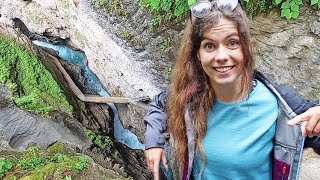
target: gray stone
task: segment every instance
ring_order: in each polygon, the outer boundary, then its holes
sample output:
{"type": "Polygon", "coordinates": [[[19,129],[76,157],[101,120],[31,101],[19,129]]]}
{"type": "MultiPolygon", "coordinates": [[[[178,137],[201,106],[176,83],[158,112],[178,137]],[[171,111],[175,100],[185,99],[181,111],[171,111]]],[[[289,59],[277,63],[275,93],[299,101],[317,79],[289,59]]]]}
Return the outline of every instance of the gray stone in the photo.
{"type": "MultiPolygon", "coordinates": [[[[0,108],[0,125],[2,129],[4,140],[7,141],[12,149],[20,150],[20,151],[24,150],[28,147],[34,145],[38,145],[40,148],[45,149],[51,144],[57,141],[64,142],[79,148],[80,150],[84,150],[89,147],[90,147],[91,143],[82,129],[81,124],[77,120],[61,114],[48,118],[43,117],[39,115],[33,114],[16,107],[13,102],[9,102],[8,106],[0,108]]],[[[0,101],[4,101],[8,100],[2,98],[8,96],[4,94],[1,94],[0,101]]],[[[1,84],[0,89],[5,88],[1,84]]],[[[6,92],[6,90],[1,90],[0,92],[6,92]]]]}

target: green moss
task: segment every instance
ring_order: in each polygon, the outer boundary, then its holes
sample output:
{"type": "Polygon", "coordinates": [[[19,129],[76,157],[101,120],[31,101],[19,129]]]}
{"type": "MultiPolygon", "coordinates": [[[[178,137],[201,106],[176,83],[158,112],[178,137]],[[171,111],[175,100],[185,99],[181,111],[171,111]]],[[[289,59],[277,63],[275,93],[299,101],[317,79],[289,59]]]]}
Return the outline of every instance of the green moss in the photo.
{"type": "Polygon", "coordinates": [[[2,180],[18,180],[18,178],[14,175],[12,175],[10,176],[6,177],[2,180]]]}
{"type": "Polygon", "coordinates": [[[124,9],[122,8],[120,4],[120,0],[113,0],[113,3],[114,11],[118,14],[122,16],[128,16],[128,12],[124,9]]]}
{"type": "Polygon", "coordinates": [[[60,142],[56,142],[56,143],[47,148],[46,152],[48,153],[52,153],[51,154],[60,152],[65,153],[67,152],[65,147],[64,144],[63,144],[60,142]]]}
{"type": "Polygon", "coordinates": [[[104,9],[107,13],[112,14],[110,13],[114,13],[118,15],[124,16],[128,16],[129,13],[124,9],[121,7],[120,0],[97,0],[95,6],[97,8],[104,9]]]}
{"type": "Polygon", "coordinates": [[[9,155],[2,152],[0,152],[0,167],[1,165],[1,161],[3,162],[2,164],[7,166],[6,170],[0,178],[9,180],[14,179],[19,179],[29,180],[27,179],[35,180],[50,179],[59,177],[59,179],[63,179],[67,175],[71,177],[77,175],[83,171],[87,166],[87,159],[83,156],[79,156],[72,153],[67,152],[65,146],[60,143],[56,143],[46,150],[40,150],[39,147],[35,146],[30,147],[24,152],[22,154],[15,157],[11,156],[9,159],[9,155]],[[11,166],[8,162],[12,162],[11,166]]]}
{"type": "Polygon", "coordinates": [[[75,38],[81,43],[83,43],[87,41],[85,36],[83,35],[82,34],[79,30],[75,30],[75,38]]]}
{"type": "Polygon", "coordinates": [[[38,170],[39,171],[45,174],[46,177],[49,177],[53,175],[56,169],[56,165],[57,167],[56,163],[50,163],[46,165],[38,170]]]}
{"type": "Polygon", "coordinates": [[[123,28],[120,32],[120,36],[124,39],[131,44],[135,46],[136,45],[141,45],[142,43],[141,44],[141,39],[138,37],[131,34],[128,30],[124,29],[123,28]]]}
{"type": "Polygon", "coordinates": [[[38,16],[40,15],[33,12],[31,12],[27,14],[31,15],[29,16],[32,23],[33,22],[35,24],[39,25],[43,25],[45,23],[45,19],[47,18],[40,16],[38,16]]]}
{"type": "Polygon", "coordinates": [[[161,54],[162,53],[164,53],[171,45],[172,41],[172,37],[169,36],[165,38],[163,42],[159,44],[161,54]]]}
{"type": "Polygon", "coordinates": [[[165,67],[165,78],[168,80],[170,80],[173,72],[173,65],[169,64],[165,67]]]}
{"type": "Polygon", "coordinates": [[[35,55],[22,46],[17,44],[14,40],[4,37],[0,37],[0,82],[7,84],[12,95],[15,103],[19,106],[25,109],[46,115],[54,111],[64,109],[72,113],[72,107],[67,100],[58,84],[57,83],[50,73],[35,55]]]}
{"type": "Polygon", "coordinates": [[[127,177],[129,178],[116,178],[111,180],[133,180],[133,178],[131,177],[127,177]]]}
{"type": "Polygon", "coordinates": [[[27,176],[21,178],[18,180],[44,180],[44,174],[40,172],[37,172],[33,173],[27,176]]]}
{"type": "Polygon", "coordinates": [[[70,7],[68,1],[66,0],[60,0],[60,2],[61,2],[63,7],[66,9],[70,7]]]}

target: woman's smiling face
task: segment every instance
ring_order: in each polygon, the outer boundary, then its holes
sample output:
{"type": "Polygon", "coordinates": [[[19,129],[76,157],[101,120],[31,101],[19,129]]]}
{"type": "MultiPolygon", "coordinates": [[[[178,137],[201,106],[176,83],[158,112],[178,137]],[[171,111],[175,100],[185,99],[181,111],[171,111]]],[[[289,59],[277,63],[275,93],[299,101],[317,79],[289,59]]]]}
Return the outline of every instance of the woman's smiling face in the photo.
{"type": "Polygon", "coordinates": [[[241,46],[238,30],[235,24],[231,21],[224,18],[220,18],[217,24],[211,28],[205,31],[202,38],[200,47],[198,51],[197,57],[201,62],[203,69],[208,76],[212,87],[219,87],[223,88],[225,86],[239,86],[241,77],[240,79],[241,72],[243,68],[244,58],[242,44],[241,46]]]}

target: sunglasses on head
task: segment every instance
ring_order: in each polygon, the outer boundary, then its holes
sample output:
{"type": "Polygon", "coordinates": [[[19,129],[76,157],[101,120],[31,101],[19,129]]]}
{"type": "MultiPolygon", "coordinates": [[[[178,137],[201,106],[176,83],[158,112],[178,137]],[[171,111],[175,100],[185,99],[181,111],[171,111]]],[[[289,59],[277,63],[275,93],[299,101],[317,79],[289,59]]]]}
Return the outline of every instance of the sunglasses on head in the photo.
{"type": "Polygon", "coordinates": [[[238,0],[215,0],[211,1],[207,0],[201,0],[191,6],[190,11],[192,16],[199,18],[202,18],[211,12],[213,8],[214,7],[218,8],[218,9],[223,11],[227,10],[232,11],[235,9],[238,4],[238,0]]]}

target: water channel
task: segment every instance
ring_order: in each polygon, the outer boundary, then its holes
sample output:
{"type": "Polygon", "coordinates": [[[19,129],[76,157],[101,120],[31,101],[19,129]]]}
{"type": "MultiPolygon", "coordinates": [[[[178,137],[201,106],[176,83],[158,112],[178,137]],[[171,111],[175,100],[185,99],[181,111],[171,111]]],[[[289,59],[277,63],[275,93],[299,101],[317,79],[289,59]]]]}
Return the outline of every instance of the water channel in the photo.
{"type": "MultiPolygon", "coordinates": [[[[99,95],[103,97],[109,97],[110,95],[105,89],[100,81],[94,73],[90,70],[88,66],[85,62],[86,56],[84,52],[75,50],[71,48],[66,45],[55,45],[45,42],[36,40],[32,42],[39,46],[46,47],[55,50],[60,58],[66,62],[71,63],[80,67],[84,71],[84,75],[88,82],[88,86],[92,88],[97,90],[99,95]]],[[[144,145],[138,140],[137,136],[127,129],[124,128],[117,108],[114,103],[106,103],[112,110],[114,114],[113,125],[114,123],[114,136],[116,140],[132,149],[144,149],[144,145]]]]}

